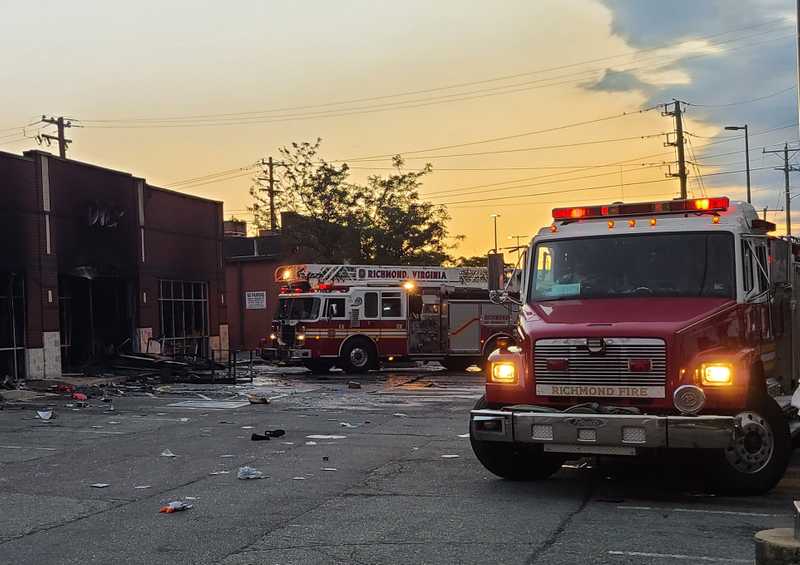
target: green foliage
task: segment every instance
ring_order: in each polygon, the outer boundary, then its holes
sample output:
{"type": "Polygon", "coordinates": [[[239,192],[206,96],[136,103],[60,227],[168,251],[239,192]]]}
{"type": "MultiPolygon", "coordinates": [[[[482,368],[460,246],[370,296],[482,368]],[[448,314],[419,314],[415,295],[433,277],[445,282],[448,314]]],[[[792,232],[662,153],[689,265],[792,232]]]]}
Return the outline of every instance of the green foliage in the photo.
{"type": "Polygon", "coordinates": [[[454,260],[453,264],[457,267],[487,267],[487,255],[480,255],[478,256],[472,256],[468,257],[462,256],[454,260]]]}
{"type": "MultiPolygon", "coordinates": [[[[370,175],[365,186],[349,182],[348,164],[334,165],[319,157],[321,139],[313,143],[304,142],[281,148],[278,206],[280,210],[295,212],[308,219],[297,225],[298,229],[284,230],[294,246],[307,250],[315,261],[397,264],[439,265],[452,259],[449,253],[447,222],[450,218],[446,208],[423,200],[420,196],[421,179],[433,171],[430,163],[420,171],[403,171],[403,161],[398,155],[394,159],[395,170],[387,176],[370,175]]],[[[253,204],[250,208],[258,222],[268,224],[268,204],[261,190],[251,190],[253,204]]]]}

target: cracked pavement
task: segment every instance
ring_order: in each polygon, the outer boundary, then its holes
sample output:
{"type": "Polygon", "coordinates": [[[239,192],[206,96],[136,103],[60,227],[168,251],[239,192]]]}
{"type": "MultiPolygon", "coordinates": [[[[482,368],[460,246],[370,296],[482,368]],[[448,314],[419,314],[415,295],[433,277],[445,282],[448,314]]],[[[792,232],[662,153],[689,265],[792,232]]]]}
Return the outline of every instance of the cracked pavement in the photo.
{"type": "Polygon", "coordinates": [[[51,422],[37,421],[33,407],[0,410],[0,563],[193,563],[235,565],[253,564],[470,563],[556,564],[587,563],[752,563],[752,534],[759,529],[791,526],[790,502],[800,483],[797,456],[777,490],[763,497],[731,498],[704,495],[688,465],[570,463],[547,482],[516,483],[499,480],[486,472],[472,455],[466,434],[467,412],[481,392],[481,375],[426,371],[375,372],[358,378],[363,388],[348,389],[349,377],[334,373],[324,376],[264,374],[254,384],[239,387],[174,385],[155,396],[131,396],[115,400],[113,413],[99,401],[79,411],[66,407],[68,400],[55,398],[56,418],[51,422]],[[253,389],[273,398],[271,404],[219,409],[190,402],[236,401],[253,389]],[[164,501],[190,497],[194,508],[176,514],[158,514],[164,501]],[[242,465],[252,465],[267,477],[261,480],[239,481],[235,474],[242,465]],[[270,441],[251,442],[250,433],[283,428],[287,435],[270,441]],[[168,448],[176,457],[160,456],[168,448]]]}

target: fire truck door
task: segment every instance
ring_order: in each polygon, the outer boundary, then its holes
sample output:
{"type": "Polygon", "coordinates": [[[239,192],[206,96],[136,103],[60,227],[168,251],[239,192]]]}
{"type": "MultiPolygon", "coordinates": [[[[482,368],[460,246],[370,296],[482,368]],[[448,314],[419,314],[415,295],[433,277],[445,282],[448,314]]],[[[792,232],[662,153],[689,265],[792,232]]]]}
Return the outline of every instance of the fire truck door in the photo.
{"type": "Polygon", "coordinates": [[[413,294],[408,297],[409,354],[440,353],[442,349],[441,342],[441,306],[438,295],[413,294]]]}
{"type": "Polygon", "coordinates": [[[449,317],[449,328],[448,332],[449,342],[449,351],[461,353],[480,353],[481,349],[480,338],[480,329],[481,307],[480,303],[473,302],[452,301],[448,302],[449,317]]]}

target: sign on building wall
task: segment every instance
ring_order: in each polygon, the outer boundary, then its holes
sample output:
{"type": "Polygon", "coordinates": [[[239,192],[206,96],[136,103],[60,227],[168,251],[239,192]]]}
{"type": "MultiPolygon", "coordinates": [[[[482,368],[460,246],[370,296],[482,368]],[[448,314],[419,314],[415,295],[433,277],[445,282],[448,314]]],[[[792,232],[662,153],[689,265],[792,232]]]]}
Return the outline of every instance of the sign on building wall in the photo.
{"type": "Polygon", "coordinates": [[[262,310],[266,309],[266,291],[247,291],[245,294],[246,309],[251,310],[262,310]]]}

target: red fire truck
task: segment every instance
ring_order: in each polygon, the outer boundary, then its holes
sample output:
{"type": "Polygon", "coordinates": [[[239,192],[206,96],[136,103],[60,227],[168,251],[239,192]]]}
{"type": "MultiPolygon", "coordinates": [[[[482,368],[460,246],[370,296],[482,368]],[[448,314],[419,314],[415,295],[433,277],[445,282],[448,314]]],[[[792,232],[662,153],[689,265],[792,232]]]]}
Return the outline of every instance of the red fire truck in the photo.
{"type": "Polygon", "coordinates": [[[510,337],[517,311],[513,304],[494,304],[489,299],[487,268],[456,268],[400,266],[301,264],[284,266],[276,269],[276,281],[282,285],[278,309],[264,356],[269,359],[301,363],[314,370],[325,370],[334,365],[348,372],[361,372],[378,367],[382,361],[419,360],[437,360],[452,370],[462,370],[475,363],[480,363],[496,346],[497,339],[510,337]]]}
{"type": "MultiPolygon", "coordinates": [[[[711,486],[732,492],[753,493],[769,491],[782,477],[798,427],[800,356],[800,314],[795,307],[800,291],[800,247],[791,239],[768,236],[775,224],[759,219],[752,205],[722,197],[554,209],[552,225],[540,230],[529,246],[522,270],[521,305],[513,342],[503,343],[489,356],[485,395],[470,413],[471,447],[484,466],[494,474],[511,479],[545,478],[555,472],[565,460],[591,454],[621,456],[691,453],[703,462],[711,486]]],[[[495,293],[499,302],[508,301],[502,292],[495,293]]]]}

